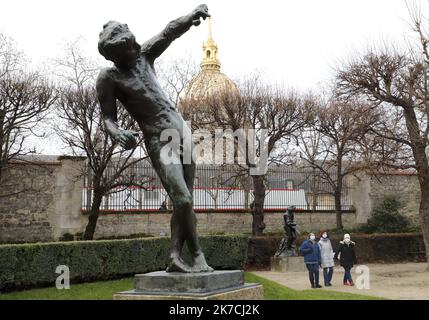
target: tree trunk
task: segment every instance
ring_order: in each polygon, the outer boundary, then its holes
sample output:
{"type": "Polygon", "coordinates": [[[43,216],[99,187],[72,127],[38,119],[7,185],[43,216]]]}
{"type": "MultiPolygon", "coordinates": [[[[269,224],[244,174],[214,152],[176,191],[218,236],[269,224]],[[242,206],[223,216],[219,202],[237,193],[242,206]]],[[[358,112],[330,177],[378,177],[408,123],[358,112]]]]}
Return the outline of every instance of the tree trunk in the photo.
{"type": "Polygon", "coordinates": [[[342,216],[341,199],[341,189],[340,189],[337,187],[334,194],[335,205],[336,219],[336,226],[338,230],[342,230],[343,228],[342,216]]]}
{"type": "Polygon", "coordinates": [[[252,232],[253,236],[261,236],[265,228],[264,217],[264,212],[263,207],[264,209],[265,194],[266,190],[264,180],[264,176],[260,175],[252,176],[253,182],[254,205],[252,212],[253,217],[252,226],[252,232]]]}
{"type": "Polygon", "coordinates": [[[103,194],[99,191],[94,189],[94,197],[92,201],[91,208],[89,212],[88,221],[83,237],[84,240],[93,240],[93,238],[95,231],[99,215],[103,194]]]}
{"type": "Polygon", "coordinates": [[[425,139],[420,136],[419,125],[414,108],[408,107],[410,108],[404,108],[404,112],[407,128],[409,135],[419,181],[421,192],[421,199],[420,203],[419,214],[425,247],[426,257],[428,264],[428,271],[429,269],[429,167],[428,158],[426,152],[426,144],[425,139]]]}
{"type": "Polygon", "coordinates": [[[343,230],[342,213],[341,199],[343,184],[342,159],[341,155],[343,151],[342,150],[338,152],[339,156],[337,158],[337,181],[334,193],[335,208],[336,216],[336,226],[338,230],[343,230]]]}
{"type": "Polygon", "coordinates": [[[429,272],[429,183],[428,183],[421,185],[421,199],[419,211],[419,215],[421,223],[421,227],[425,246],[426,257],[428,264],[427,269],[429,272]]]}
{"type": "Polygon", "coordinates": [[[422,144],[418,144],[413,147],[414,156],[416,163],[417,171],[420,185],[421,197],[419,211],[419,215],[421,226],[425,247],[426,257],[428,264],[427,268],[429,271],[429,166],[428,161],[425,150],[425,146],[422,144]]]}

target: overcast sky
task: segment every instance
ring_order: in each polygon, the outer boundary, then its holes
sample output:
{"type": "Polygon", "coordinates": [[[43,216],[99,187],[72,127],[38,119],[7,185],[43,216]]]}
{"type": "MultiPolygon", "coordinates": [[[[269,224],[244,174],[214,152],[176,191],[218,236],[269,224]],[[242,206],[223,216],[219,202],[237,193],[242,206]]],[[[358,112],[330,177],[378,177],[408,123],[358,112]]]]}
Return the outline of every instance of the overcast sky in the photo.
{"type": "MultiPolygon", "coordinates": [[[[241,0],[206,0],[212,19],[213,38],[218,44],[222,71],[231,77],[236,78],[256,70],[262,71],[268,80],[300,89],[314,89],[332,77],[332,69],[339,60],[351,55],[374,41],[384,40],[401,42],[406,34],[411,34],[407,24],[408,14],[404,0],[241,0]]],[[[14,38],[20,48],[37,64],[48,60],[61,54],[65,42],[81,37],[86,39],[85,46],[86,54],[95,57],[99,56],[97,49],[98,34],[109,19],[127,23],[140,43],[158,32],[171,20],[187,13],[203,2],[190,0],[120,0],[75,0],[71,1],[57,0],[0,0],[0,32],[14,38]]],[[[194,27],[174,43],[164,54],[166,58],[189,54],[198,62],[202,59],[201,46],[207,37],[207,24],[203,23],[198,27],[194,27]]],[[[422,0],[423,7],[428,10],[428,1],[422,0]]]]}

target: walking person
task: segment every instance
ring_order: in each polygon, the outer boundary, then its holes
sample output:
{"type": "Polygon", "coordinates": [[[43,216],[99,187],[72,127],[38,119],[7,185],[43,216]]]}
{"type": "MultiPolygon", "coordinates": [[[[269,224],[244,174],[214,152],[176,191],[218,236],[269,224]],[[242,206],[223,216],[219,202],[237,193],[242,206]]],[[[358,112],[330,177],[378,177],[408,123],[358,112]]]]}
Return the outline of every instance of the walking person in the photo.
{"type": "Polygon", "coordinates": [[[333,276],[334,266],[335,265],[334,260],[334,253],[331,242],[328,236],[328,235],[327,231],[323,232],[319,242],[319,245],[321,253],[321,264],[323,269],[324,281],[324,285],[330,287],[328,286],[332,286],[331,281],[333,276]]]}
{"type": "Polygon", "coordinates": [[[339,255],[340,265],[344,268],[345,272],[343,282],[344,285],[355,286],[352,279],[351,270],[357,261],[355,250],[355,242],[351,241],[351,238],[349,234],[344,234],[344,240],[340,241],[340,245],[336,250],[334,258],[337,259],[339,255]]]}
{"type": "Polygon", "coordinates": [[[309,278],[312,288],[322,288],[319,283],[319,268],[321,264],[321,257],[320,248],[316,240],[314,233],[310,233],[309,238],[303,242],[300,248],[300,252],[304,255],[304,261],[309,272],[309,278]]]}

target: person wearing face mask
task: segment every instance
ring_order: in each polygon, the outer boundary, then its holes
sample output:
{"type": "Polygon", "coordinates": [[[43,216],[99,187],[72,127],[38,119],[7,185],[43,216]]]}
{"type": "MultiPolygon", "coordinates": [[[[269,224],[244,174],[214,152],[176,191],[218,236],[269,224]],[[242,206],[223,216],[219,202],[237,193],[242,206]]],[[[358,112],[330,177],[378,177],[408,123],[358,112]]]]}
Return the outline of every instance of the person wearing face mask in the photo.
{"type": "Polygon", "coordinates": [[[351,274],[351,270],[353,267],[353,265],[357,263],[357,260],[355,250],[355,243],[351,239],[350,234],[344,234],[344,240],[340,242],[340,244],[335,253],[334,259],[338,259],[340,255],[339,261],[340,259],[340,265],[344,268],[345,272],[343,281],[344,285],[354,286],[351,274]]]}
{"type": "Polygon", "coordinates": [[[332,286],[331,281],[333,276],[334,266],[335,265],[334,260],[334,253],[331,242],[328,236],[328,232],[323,232],[321,237],[319,243],[321,254],[321,262],[323,270],[324,280],[324,285],[327,286],[332,286]]]}
{"type": "Polygon", "coordinates": [[[304,241],[300,247],[300,251],[304,256],[304,261],[309,272],[309,278],[312,288],[322,288],[319,283],[319,267],[321,264],[321,257],[320,248],[316,240],[314,233],[310,233],[309,239],[304,241]]]}

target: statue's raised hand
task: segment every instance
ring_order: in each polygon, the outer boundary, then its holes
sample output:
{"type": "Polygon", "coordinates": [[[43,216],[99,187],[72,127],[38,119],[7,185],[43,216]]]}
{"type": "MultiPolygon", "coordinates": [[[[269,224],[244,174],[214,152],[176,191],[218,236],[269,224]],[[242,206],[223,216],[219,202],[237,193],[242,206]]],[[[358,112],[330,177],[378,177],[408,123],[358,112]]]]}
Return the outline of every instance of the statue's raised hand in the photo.
{"type": "Polygon", "coordinates": [[[200,18],[203,18],[204,20],[208,17],[210,17],[210,14],[208,13],[208,9],[207,5],[203,4],[201,5],[200,5],[191,12],[192,16],[193,24],[194,26],[198,26],[201,23],[200,18]]]}

